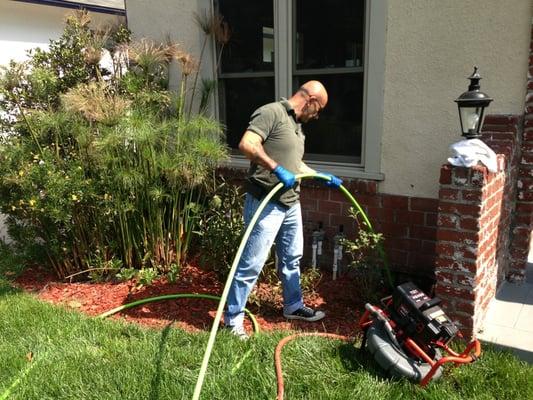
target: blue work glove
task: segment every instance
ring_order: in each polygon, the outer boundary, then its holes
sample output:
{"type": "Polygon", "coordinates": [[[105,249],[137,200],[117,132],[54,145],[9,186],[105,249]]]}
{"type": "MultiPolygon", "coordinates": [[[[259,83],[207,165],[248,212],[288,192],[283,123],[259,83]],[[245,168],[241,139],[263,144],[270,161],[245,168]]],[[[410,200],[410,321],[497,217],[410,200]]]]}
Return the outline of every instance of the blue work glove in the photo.
{"type": "Polygon", "coordinates": [[[280,165],[277,165],[273,171],[273,172],[279,180],[283,183],[285,188],[289,188],[293,186],[295,182],[296,178],[294,174],[286,169],[280,165]]]}
{"type": "Polygon", "coordinates": [[[321,172],[317,171],[317,174],[330,178],[330,180],[326,181],[322,179],[319,179],[323,182],[325,182],[326,186],[334,188],[339,188],[343,181],[339,178],[334,175],[330,174],[331,173],[321,172]]]}

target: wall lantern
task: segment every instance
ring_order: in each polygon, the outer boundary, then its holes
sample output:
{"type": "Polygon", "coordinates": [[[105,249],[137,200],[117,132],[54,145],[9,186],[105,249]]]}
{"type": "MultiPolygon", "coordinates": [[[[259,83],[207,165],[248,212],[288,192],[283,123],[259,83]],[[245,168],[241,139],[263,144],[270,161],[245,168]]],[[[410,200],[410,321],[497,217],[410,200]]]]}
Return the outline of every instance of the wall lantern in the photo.
{"type": "Polygon", "coordinates": [[[459,113],[462,132],[462,135],[468,139],[480,138],[481,136],[480,131],[483,124],[485,108],[494,100],[480,90],[479,80],[483,78],[477,73],[478,68],[474,66],[474,73],[468,78],[471,81],[467,91],[460,95],[455,101],[458,106],[459,113]]]}

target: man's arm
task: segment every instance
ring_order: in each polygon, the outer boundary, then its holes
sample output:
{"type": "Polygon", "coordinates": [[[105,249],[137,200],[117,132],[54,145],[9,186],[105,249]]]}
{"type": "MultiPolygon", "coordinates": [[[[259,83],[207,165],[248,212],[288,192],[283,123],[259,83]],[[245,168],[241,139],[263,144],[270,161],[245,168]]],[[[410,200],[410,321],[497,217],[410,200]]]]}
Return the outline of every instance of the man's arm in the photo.
{"type": "Polygon", "coordinates": [[[264,150],[262,144],[263,140],[261,136],[254,132],[249,130],[247,130],[244,134],[239,144],[239,149],[247,158],[253,162],[262,166],[271,171],[275,169],[278,163],[268,156],[264,150]]]}

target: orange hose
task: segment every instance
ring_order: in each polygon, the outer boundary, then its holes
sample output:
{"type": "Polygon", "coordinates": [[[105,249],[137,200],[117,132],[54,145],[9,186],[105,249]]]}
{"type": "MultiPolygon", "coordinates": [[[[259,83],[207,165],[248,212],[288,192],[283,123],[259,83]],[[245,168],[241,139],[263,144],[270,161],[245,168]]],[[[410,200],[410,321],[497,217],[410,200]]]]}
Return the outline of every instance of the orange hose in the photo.
{"type": "Polygon", "coordinates": [[[332,338],[349,342],[354,339],[347,336],[329,333],[316,332],[312,333],[299,333],[287,336],[280,341],[276,347],[274,356],[275,360],[275,364],[277,381],[277,400],[283,400],[284,396],[284,385],[282,369],[281,362],[281,351],[285,344],[294,339],[298,337],[307,336],[319,336],[332,338]]]}

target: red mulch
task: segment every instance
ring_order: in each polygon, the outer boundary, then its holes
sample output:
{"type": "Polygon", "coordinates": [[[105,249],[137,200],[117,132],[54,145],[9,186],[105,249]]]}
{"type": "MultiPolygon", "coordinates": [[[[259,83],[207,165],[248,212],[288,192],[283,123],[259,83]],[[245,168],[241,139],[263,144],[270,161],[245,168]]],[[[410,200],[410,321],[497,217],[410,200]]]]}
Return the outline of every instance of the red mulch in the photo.
{"type": "MultiPolygon", "coordinates": [[[[203,270],[193,264],[182,268],[177,282],[172,284],[163,279],[159,280],[152,285],[136,291],[130,291],[131,283],[92,283],[86,282],[70,283],[60,281],[51,273],[39,268],[28,268],[16,281],[17,285],[26,291],[35,293],[39,299],[78,310],[91,316],[95,316],[119,306],[136,300],[168,294],[189,293],[221,294],[223,287],[214,274],[203,270]]],[[[364,300],[358,297],[356,281],[345,276],[333,281],[325,273],[314,294],[308,295],[304,300],[307,305],[320,308],[326,312],[326,319],[313,323],[286,320],[282,315],[280,295],[277,300],[272,300],[273,287],[265,284],[260,284],[256,289],[256,296],[260,299],[271,299],[268,301],[261,301],[260,309],[253,304],[249,305],[250,311],[254,313],[262,330],[268,331],[275,330],[320,331],[352,336],[356,333],[358,320],[364,307],[364,300]]],[[[191,332],[210,329],[218,303],[215,301],[203,299],[178,299],[150,303],[115,314],[112,318],[119,318],[153,328],[163,328],[174,321],[174,326],[191,332]]],[[[246,319],[247,329],[251,330],[251,323],[246,319]]]]}

